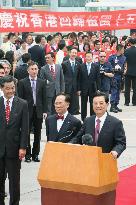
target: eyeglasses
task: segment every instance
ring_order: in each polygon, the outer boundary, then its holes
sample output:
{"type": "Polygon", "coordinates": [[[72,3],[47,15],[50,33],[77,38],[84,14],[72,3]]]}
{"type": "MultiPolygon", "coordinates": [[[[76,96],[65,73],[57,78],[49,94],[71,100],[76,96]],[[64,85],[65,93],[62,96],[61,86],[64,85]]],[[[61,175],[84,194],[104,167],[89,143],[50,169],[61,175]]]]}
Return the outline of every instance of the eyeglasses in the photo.
{"type": "Polygon", "coordinates": [[[99,57],[103,58],[102,57],[106,58],[106,56],[99,56],[99,57]]]}

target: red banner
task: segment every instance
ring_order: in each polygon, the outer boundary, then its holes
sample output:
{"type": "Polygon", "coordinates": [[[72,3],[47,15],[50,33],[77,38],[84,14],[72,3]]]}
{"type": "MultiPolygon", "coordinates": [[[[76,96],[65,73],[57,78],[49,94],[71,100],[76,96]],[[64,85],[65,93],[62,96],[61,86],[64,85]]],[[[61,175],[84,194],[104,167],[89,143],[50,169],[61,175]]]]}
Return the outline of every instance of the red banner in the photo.
{"type": "Polygon", "coordinates": [[[0,9],[0,32],[36,32],[46,32],[79,31],[87,31],[92,30],[90,31],[103,30],[110,30],[127,29],[131,29],[136,28],[136,9],[131,10],[127,10],[100,12],[49,12],[45,11],[25,10],[20,10],[0,9]]]}

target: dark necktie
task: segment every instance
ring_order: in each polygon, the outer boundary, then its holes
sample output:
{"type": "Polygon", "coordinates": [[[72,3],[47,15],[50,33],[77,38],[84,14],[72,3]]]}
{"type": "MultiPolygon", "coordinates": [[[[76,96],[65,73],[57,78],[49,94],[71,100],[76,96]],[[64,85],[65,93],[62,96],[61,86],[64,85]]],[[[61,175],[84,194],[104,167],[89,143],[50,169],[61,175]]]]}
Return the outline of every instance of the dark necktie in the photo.
{"type": "Polygon", "coordinates": [[[57,116],[57,120],[62,119],[60,120],[64,120],[64,115],[57,115],[56,118],[57,116]]]}
{"type": "Polygon", "coordinates": [[[6,120],[7,124],[8,124],[10,116],[10,109],[9,100],[7,100],[6,103],[6,110],[5,108],[6,116],[6,120]]]}
{"type": "Polygon", "coordinates": [[[54,80],[55,78],[55,73],[53,65],[51,65],[50,68],[51,74],[53,78],[54,80]]]}
{"type": "Polygon", "coordinates": [[[31,78],[32,84],[32,89],[33,97],[34,105],[36,105],[36,80],[32,79],[31,78]]]}
{"type": "Polygon", "coordinates": [[[96,121],[95,134],[95,142],[97,145],[98,138],[100,131],[100,121],[101,123],[100,119],[97,119],[96,121]]]}
{"type": "Polygon", "coordinates": [[[71,67],[72,67],[72,71],[74,74],[75,70],[75,63],[73,61],[71,67]]]}

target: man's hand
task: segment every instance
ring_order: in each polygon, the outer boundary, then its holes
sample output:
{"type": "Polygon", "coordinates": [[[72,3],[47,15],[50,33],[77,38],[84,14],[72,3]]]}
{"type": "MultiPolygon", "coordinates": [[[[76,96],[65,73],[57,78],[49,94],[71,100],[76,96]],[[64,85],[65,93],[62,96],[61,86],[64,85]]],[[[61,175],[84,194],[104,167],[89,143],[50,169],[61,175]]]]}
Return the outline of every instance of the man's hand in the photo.
{"type": "Polygon", "coordinates": [[[46,119],[47,117],[47,113],[43,113],[43,119],[46,119]]]}
{"type": "Polygon", "coordinates": [[[25,157],[26,153],[26,149],[19,149],[19,159],[21,160],[25,157]]]}
{"type": "Polygon", "coordinates": [[[110,153],[111,153],[114,159],[117,159],[118,155],[119,154],[115,151],[111,151],[110,153]]]}

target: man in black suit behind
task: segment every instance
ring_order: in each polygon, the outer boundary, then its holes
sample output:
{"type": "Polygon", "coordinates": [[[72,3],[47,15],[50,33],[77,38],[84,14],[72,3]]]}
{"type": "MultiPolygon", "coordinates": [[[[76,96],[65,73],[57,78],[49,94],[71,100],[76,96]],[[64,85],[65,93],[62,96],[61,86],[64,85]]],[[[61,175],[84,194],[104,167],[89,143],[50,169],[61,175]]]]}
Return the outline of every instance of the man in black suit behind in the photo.
{"type": "Polygon", "coordinates": [[[93,100],[93,108],[96,115],[94,115],[85,119],[84,123],[81,129],[77,135],[73,140],[70,141],[73,143],[77,143],[82,144],[82,136],[86,134],[90,134],[92,136],[93,140],[93,141],[92,145],[102,147],[102,151],[106,153],[111,153],[115,159],[120,156],[121,153],[125,150],[126,146],[126,140],[125,133],[124,131],[122,122],[118,119],[112,116],[107,113],[107,109],[109,100],[107,95],[105,93],[101,92],[97,92],[94,97],[93,100]]]}
{"type": "Polygon", "coordinates": [[[20,175],[21,161],[24,157],[26,153],[27,141],[28,134],[29,130],[28,111],[27,102],[22,99],[18,98],[20,97],[15,96],[15,82],[16,82],[12,76],[4,76],[1,83],[2,90],[4,94],[0,99],[0,205],[5,205],[4,199],[5,189],[5,174],[7,171],[8,175],[9,183],[10,201],[9,205],[19,205],[20,197],[20,175]]]}
{"type": "Polygon", "coordinates": [[[30,135],[29,133],[29,135],[27,151],[26,156],[26,162],[31,162],[31,155],[33,161],[38,162],[40,161],[38,157],[40,151],[40,147],[41,131],[42,128],[43,116],[45,119],[46,115],[47,108],[46,103],[46,92],[45,83],[42,79],[38,78],[37,79],[38,71],[38,67],[36,63],[32,61],[33,62],[29,63],[28,68],[29,77],[26,78],[19,81],[18,86],[18,94],[21,98],[26,100],[28,102],[29,116],[29,131],[31,131],[32,123],[34,127],[34,140],[32,152],[32,156],[31,154],[30,135]]]}
{"type": "Polygon", "coordinates": [[[68,143],[72,138],[76,136],[81,127],[81,123],[80,120],[79,120],[70,114],[67,110],[69,106],[70,102],[70,98],[68,95],[64,94],[58,94],[55,100],[55,109],[57,114],[51,115],[46,119],[46,129],[47,141],[63,142],[68,143]]]}
{"type": "Polygon", "coordinates": [[[39,69],[43,66],[45,65],[45,55],[44,50],[41,46],[40,44],[41,42],[42,36],[40,35],[36,36],[35,39],[36,45],[35,45],[28,49],[28,53],[32,54],[31,55],[31,60],[37,62],[38,64],[39,69]]]}
{"type": "Polygon", "coordinates": [[[89,96],[90,108],[90,115],[94,114],[93,109],[92,103],[93,101],[93,97],[96,92],[96,91],[100,89],[100,73],[98,65],[92,62],[92,59],[93,57],[91,52],[87,52],[85,56],[86,62],[87,63],[83,63],[81,66],[79,81],[80,88],[79,88],[81,96],[81,118],[83,122],[87,115],[87,104],[88,98],[89,96]]]}
{"type": "Polygon", "coordinates": [[[62,67],[64,76],[65,86],[65,93],[70,95],[70,103],[69,112],[73,115],[79,114],[79,92],[78,94],[79,88],[79,74],[81,65],[80,64],[76,59],[77,54],[77,50],[74,48],[72,48],[70,52],[70,56],[69,60],[66,61],[62,63],[62,67]]]}

